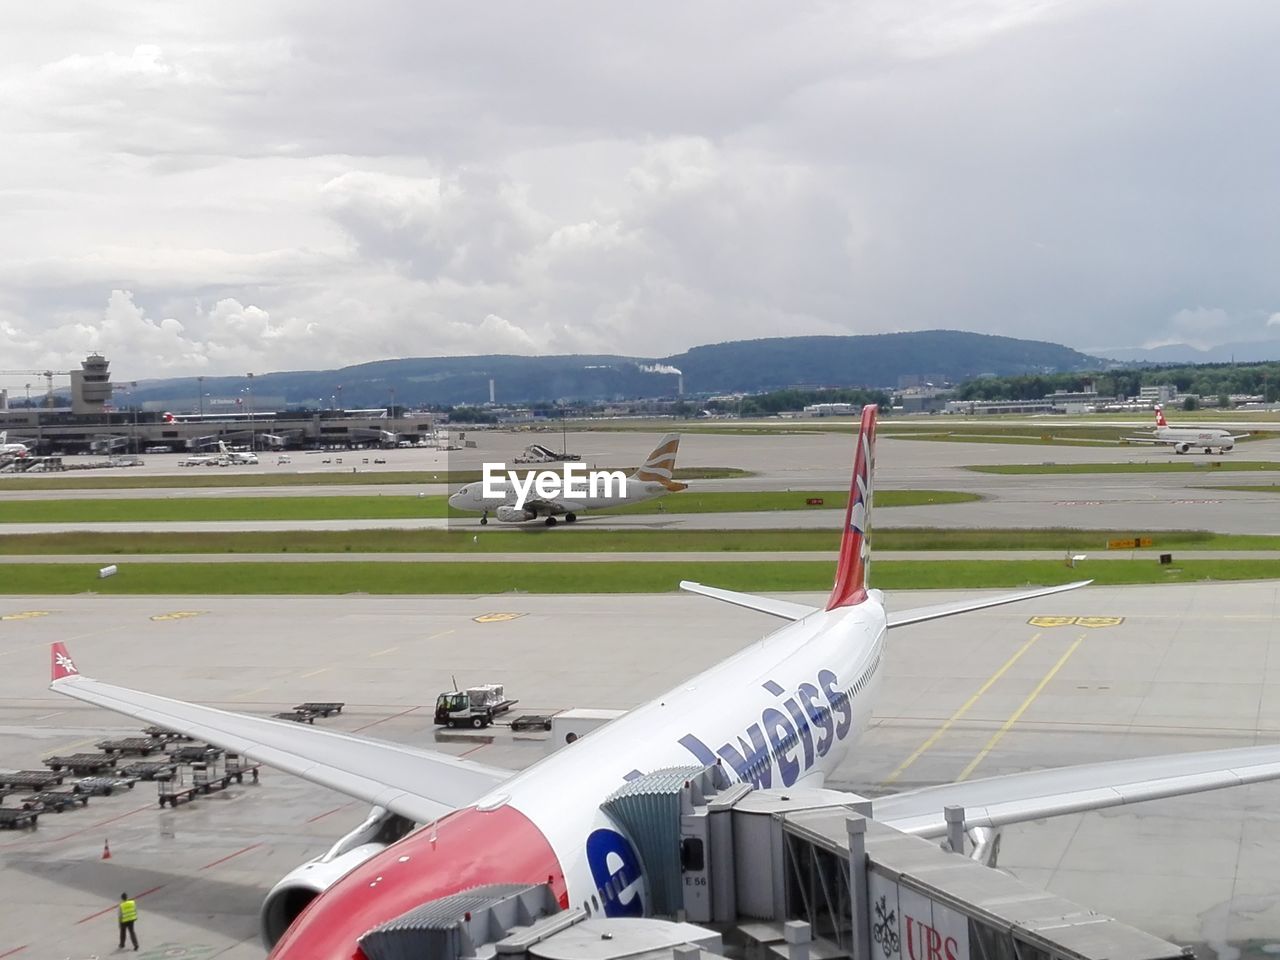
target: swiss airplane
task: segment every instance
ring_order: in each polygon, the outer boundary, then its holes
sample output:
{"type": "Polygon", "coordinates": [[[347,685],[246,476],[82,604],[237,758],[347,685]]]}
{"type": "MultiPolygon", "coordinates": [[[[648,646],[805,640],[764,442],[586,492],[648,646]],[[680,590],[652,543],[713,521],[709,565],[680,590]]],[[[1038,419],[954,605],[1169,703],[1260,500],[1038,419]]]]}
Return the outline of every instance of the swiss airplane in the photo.
{"type": "Polygon", "coordinates": [[[27,456],[29,452],[29,448],[26,444],[18,442],[8,442],[8,436],[7,431],[0,432],[0,454],[11,455],[15,455],[21,458],[27,456]]]}
{"type": "MultiPolygon", "coordinates": [[[[547,884],[563,906],[576,905],[609,916],[643,916],[652,902],[641,862],[623,829],[601,809],[601,803],[631,777],[661,768],[720,762],[731,777],[763,787],[822,786],[867,725],[884,670],[885,644],[895,628],[1084,586],[1078,583],[893,612],[886,611],[882,594],[867,585],[876,408],[866,407],[862,419],[834,587],[822,608],[682,582],[683,589],[781,618],[787,624],[720,663],[518,773],[430,750],[238,714],[128,689],[82,676],[63,643],[52,645],[52,690],[213,743],[374,805],[369,818],[322,856],[290,872],[269,894],[261,912],[262,934],[275,960],[368,960],[360,941],[368,931],[430,901],[491,882],[547,884]]],[[[962,804],[970,830],[1280,778],[1280,746],[1262,746],[1135,759],[1043,770],[900,792],[873,801],[875,819],[924,838],[946,835],[945,806],[962,804]]]]}
{"type": "Polygon", "coordinates": [[[1131,442],[1173,445],[1177,454],[1186,454],[1192,449],[1202,449],[1207,454],[1211,454],[1215,449],[1224,454],[1232,450],[1236,442],[1250,435],[1247,434],[1233,435],[1228,431],[1216,428],[1193,429],[1171,427],[1166,420],[1162,407],[1158,405],[1155,408],[1155,429],[1153,435],[1141,437],[1128,437],[1122,439],[1131,442]]]}
{"type": "Polygon", "coordinates": [[[502,480],[494,484],[493,495],[487,495],[484,482],[473,482],[463,487],[449,498],[449,505],[455,509],[482,513],[480,524],[486,524],[491,511],[499,521],[513,523],[526,522],[542,518],[546,526],[554,526],[560,516],[570,523],[575,522],[580,510],[601,509],[645,501],[686,489],[687,485],[672,479],[680,438],[678,434],[668,434],[630,476],[624,477],[619,473],[617,479],[621,481],[613,490],[601,490],[584,497],[569,497],[562,495],[528,497],[523,503],[517,503],[517,493],[510,480],[502,480]]]}

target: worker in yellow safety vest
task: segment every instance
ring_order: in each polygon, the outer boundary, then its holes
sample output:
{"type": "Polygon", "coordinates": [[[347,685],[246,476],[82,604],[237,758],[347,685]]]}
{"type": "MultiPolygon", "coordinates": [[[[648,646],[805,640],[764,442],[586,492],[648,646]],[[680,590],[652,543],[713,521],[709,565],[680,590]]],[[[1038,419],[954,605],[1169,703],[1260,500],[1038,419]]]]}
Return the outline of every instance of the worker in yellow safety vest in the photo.
{"type": "Polygon", "coordinates": [[[118,909],[119,941],[119,949],[124,949],[125,945],[126,932],[131,940],[134,952],[138,950],[138,940],[134,931],[134,926],[138,915],[136,901],[130,898],[127,893],[122,893],[118,909]]]}

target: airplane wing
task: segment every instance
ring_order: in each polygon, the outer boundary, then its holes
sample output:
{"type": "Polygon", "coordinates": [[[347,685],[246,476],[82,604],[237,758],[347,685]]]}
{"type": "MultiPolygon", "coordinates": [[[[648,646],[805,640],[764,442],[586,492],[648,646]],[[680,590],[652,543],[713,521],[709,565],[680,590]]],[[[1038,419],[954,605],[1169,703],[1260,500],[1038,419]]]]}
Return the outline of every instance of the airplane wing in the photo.
{"type": "MultiPolygon", "coordinates": [[[[1093,582],[1087,580],[992,597],[986,596],[964,601],[928,606],[888,613],[886,626],[893,628],[1055,594],[1076,589],[1093,582]]],[[[717,588],[690,581],[681,581],[680,589],[792,621],[799,620],[818,610],[818,608],[789,601],[717,588]]]]}
{"type": "Polygon", "coordinates": [[[385,808],[418,823],[426,823],[479,798],[510,777],[512,772],[436,752],[293,723],[241,714],[154,695],[81,676],[62,642],[53,644],[51,690],[107,709],[181,732],[355,798],[385,808]]]}
{"type": "Polygon", "coordinates": [[[680,581],[680,590],[705,596],[731,604],[744,607],[784,619],[794,621],[802,619],[812,613],[817,612],[818,608],[793,602],[707,586],[694,581],[680,581]]]}
{"type": "Polygon", "coordinates": [[[887,627],[892,628],[926,621],[1069,591],[1088,585],[1093,580],[1084,580],[1046,588],[1039,588],[1022,592],[991,597],[979,597],[969,600],[921,607],[900,611],[891,611],[887,613],[887,627]]]}
{"type": "Polygon", "coordinates": [[[964,806],[966,827],[994,827],[1072,813],[1271,780],[1280,779],[1280,744],[1139,758],[1041,770],[913,790],[873,800],[873,817],[898,829],[923,837],[938,837],[946,834],[945,805],[964,806]]]}
{"type": "Polygon", "coordinates": [[[1185,441],[1180,441],[1168,439],[1163,439],[1151,436],[1145,437],[1123,437],[1119,439],[1123,442],[1159,444],[1177,444],[1185,441]]]}

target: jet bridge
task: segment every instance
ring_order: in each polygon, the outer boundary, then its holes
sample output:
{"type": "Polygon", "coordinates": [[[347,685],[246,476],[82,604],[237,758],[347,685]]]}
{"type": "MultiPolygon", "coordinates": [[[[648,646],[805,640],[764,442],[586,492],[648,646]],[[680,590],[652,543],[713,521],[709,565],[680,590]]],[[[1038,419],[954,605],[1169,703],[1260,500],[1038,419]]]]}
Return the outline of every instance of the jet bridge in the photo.
{"type": "Polygon", "coordinates": [[[968,839],[983,841],[973,858],[963,854],[966,839],[961,808],[947,809],[950,837],[941,844],[912,836],[869,818],[871,803],[848,793],[819,789],[761,790],[728,782],[719,767],[660,770],[627,783],[602,806],[629,835],[644,866],[652,912],[725,930],[726,941],[742,943],[748,960],[830,960],[839,956],[859,960],[1173,960],[1187,956],[1182,948],[1017,879],[979,861],[993,856],[990,838],[971,831],[968,839]],[[796,950],[796,929],[804,929],[804,950],[796,950]]]}

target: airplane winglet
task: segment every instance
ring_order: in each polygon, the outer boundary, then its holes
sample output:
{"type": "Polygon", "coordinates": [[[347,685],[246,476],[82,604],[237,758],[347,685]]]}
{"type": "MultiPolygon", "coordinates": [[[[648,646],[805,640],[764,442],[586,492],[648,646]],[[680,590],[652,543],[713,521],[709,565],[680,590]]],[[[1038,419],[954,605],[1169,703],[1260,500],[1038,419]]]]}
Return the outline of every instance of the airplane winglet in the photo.
{"type": "Polygon", "coordinates": [[[56,642],[51,645],[51,684],[73,677],[78,677],[80,674],[73,661],[65,644],[61,642],[56,642]]]}
{"type": "Polygon", "coordinates": [[[826,605],[827,610],[859,604],[866,598],[867,574],[870,563],[870,529],[877,405],[871,404],[863,407],[854,460],[853,473],[838,562],[835,585],[826,605]]]}

